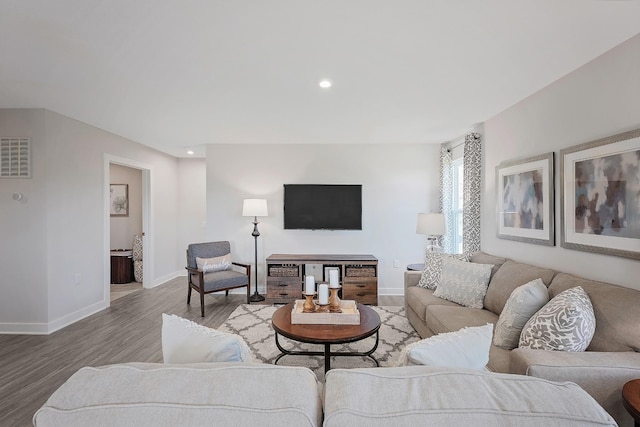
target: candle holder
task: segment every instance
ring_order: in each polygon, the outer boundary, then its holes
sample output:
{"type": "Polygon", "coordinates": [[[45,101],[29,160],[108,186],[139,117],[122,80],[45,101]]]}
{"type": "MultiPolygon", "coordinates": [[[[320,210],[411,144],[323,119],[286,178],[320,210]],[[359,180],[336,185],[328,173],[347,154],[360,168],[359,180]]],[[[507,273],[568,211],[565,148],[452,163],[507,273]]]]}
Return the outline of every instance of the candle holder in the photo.
{"type": "Polygon", "coordinates": [[[318,302],[316,311],[319,313],[329,313],[329,303],[323,304],[321,304],[318,302]]]}
{"type": "Polygon", "coordinates": [[[339,286],[335,287],[330,287],[329,289],[330,293],[329,302],[329,310],[330,312],[341,313],[342,311],[340,307],[340,300],[338,296],[338,290],[342,287],[339,286]]]}
{"type": "Polygon", "coordinates": [[[311,313],[316,311],[316,307],[313,301],[313,297],[315,296],[315,293],[309,294],[303,293],[303,295],[306,299],[303,305],[303,313],[311,313]]]}

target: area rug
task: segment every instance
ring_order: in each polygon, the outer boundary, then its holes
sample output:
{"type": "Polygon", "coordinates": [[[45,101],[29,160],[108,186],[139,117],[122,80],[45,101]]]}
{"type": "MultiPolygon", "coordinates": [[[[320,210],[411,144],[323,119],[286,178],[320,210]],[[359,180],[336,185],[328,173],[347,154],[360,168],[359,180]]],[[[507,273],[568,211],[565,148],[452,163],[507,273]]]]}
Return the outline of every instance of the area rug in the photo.
{"type": "MultiPolygon", "coordinates": [[[[251,305],[245,304],[238,307],[218,329],[221,331],[238,334],[246,341],[253,353],[255,361],[272,364],[280,352],[275,345],[275,333],[271,324],[272,315],[280,307],[265,305],[251,305]]],[[[402,349],[407,345],[421,339],[409,323],[404,314],[404,306],[370,306],[380,315],[381,323],[378,346],[373,355],[379,362],[381,366],[394,366],[402,349]]],[[[320,381],[324,381],[324,362],[322,356],[308,356],[288,355],[279,360],[279,365],[308,367],[313,370],[320,381]]],[[[331,368],[375,367],[375,363],[370,358],[351,356],[347,357],[335,356],[331,360],[331,368]]],[[[357,342],[331,346],[331,351],[351,351],[362,352],[370,350],[375,342],[375,335],[357,342]]],[[[284,348],[289,349],[312,351],[322,351],[324,346],[297,342],[280,336],[279,341],[284,348]]]]}

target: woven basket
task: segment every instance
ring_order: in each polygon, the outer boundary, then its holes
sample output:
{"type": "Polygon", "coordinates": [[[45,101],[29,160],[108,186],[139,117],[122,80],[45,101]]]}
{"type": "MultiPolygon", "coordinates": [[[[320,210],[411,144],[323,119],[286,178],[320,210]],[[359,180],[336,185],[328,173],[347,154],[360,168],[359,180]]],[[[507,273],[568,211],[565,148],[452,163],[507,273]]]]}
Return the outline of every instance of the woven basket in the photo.
{"type": "Polygon", "coordinates": [[[291,267],[277,266],[273,266],[269,268],[269,276],[274,277],[294,277],[298,276],[298,267],[296,266],[291,267]]]}
{"type": "Polygon", "coordinates": [[[346,277],[375,277],[376,273],[375,271],[375,267],[346,267],[346,277]]]}

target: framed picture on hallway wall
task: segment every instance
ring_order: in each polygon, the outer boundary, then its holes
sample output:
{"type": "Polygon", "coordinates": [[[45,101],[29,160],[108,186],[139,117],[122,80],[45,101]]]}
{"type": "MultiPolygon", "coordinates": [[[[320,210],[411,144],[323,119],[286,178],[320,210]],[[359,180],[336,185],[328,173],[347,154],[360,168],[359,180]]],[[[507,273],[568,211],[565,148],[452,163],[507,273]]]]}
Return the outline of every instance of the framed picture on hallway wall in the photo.
{"type": "Polygon", "coordinates": [[[496,167],[497,191],[497,238],[551,246],[555,245],[554,216],[554,152],[528,158],[504,162],[496,167]]]}
{"type": "Polygon", "coordinates": [[[566,248],[617,256],[640,259],[640,129],[630,131],[561,150],[561,207],[562,217],[561,246],[566,248]]]}
{"type": "Polygon", "coordinates": [[[126,217],[129,215],[128,184],[110,184],[110,217],[126,217]]]}

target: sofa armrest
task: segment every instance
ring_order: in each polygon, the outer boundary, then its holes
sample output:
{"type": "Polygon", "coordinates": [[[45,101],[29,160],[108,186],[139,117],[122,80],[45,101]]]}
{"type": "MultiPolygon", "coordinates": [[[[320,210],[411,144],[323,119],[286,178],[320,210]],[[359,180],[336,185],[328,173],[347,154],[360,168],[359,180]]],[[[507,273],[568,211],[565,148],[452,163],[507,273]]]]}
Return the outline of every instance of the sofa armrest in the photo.
{"type": "Polygon", "coordinates": [[[510,355],[510,373],[526,375],[554,381],[570,381],[576,383],[586,391],[606,410],[611,414],[620,426],[633,425],[631,418],[623,407],[621,399],[621,389],[626,382],[640,377],[640,352],[569,352],[537,350],[518,348],[512,351],[510,355]]]}
{"type": "Polygon", "coordinates": [[[417,286],[418,283],[421,277],[422,273],[421,271],[405,271],[404,274],[404,288],[405,290],[410,287],[413,286],[417,286]]]}

